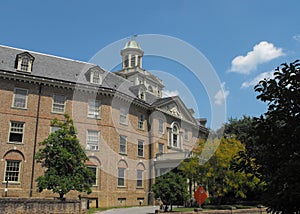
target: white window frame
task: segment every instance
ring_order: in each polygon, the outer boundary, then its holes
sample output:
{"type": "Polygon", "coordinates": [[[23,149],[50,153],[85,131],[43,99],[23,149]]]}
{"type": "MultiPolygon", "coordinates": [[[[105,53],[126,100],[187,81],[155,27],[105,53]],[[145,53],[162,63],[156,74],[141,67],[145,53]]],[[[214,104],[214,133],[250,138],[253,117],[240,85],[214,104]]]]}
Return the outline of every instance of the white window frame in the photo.
{"type": "Polygon", "coordinates": [[[119,143],[119,153],[122,154],[127,154],[127,136],[121,135],[120,134],[119,143]],[[122,151],[123,149],[124,147],[124,151],[122,151]]]}
{"type": "Polygon", "coordinates": [[[22,144],[23,144],[24,138],[25,122],[14,121],[10,121],[8,140],[9,143],[22,144]],[[12,134],[19,134],[23,135],[21,136],[22,138],[21,142],[19,141],[10,141],[11,135],[12,134]],[[18,126],[13,127],[13,123],[18,124],[23,126],[21,127],[16,127],[18,126]],[[13,130],[14,129],[16,130],[13,130]],[[20,130],[22,131],[19,131],[20,130]]]}
{"type": "Polygon", "coordinates": [[[138,149],[138,157],[144,157],[144,141],[142,140],[138,140],[137,151],[138,149]],[[142,151],[142,154],[140,154],[140,151],[142,151]]]}
{"type": "Polygon", "coordinates": [[[173,123],[169,129],[168,127],[168,143],[169,147],[180,149],[182,148],[182,139],[181,141],[182,133],[180,131],[180,126],[175,123],[173,123]],[[177,129],[176,131],[174,130],[177,129]],[[175,138],[176,135],[176,140],[175,138]],[[175,143],[176,141],[176,145],[175,143]]]}
{"type": "Polygon", "coordinates": [[[100,132],[96,130],[87,130],[86,139],[86,150],[95,151],[99,151],[100,137],[100,132]]]}
{"type": "Polygon", "coordinates": [[[94,173],[95,177],[95,182],[91,185],[94,186],[98,186],[98,171],[99,171],[97,166],[95,166],[87,165],[88,170],[89,169],[94,173]]]}
{"type": "Polygon", "coordinates": [[[143,176],[144,170],[137,170],[137,178],[136,187],[139,188],[143,188],[144,187],[143,176]]]}
{"type": "Polygon", "coordinates": [[[14,94],[12,106],[13,108],[26,109],[27,109],[27,101],[28,93],[28,89],[19,88],[15,88],[14,90],[14,94]],[[25,92],[26,92],[25,95],[21,93],[17,93],[17,89],[18,90],[25,92]],[[21,100],[21,101],[23,105],[21,106],[15,105],[18,103],[19,103],[21,102],[17,100],[21,100]]]}
{"type": "Polygon", "coordinates": [[[102,77],[100,72],[98,71],[91,71],[90,76],[90,81],[91,83],[100,85],[102,82],[102,77]]]}
{"type": "Polygon", "coordinates": [[[127,125],[128,123],[128,114],[125,108],[120,108],[120,119],[119,117],[120,121],[120,125],[121,124],[127,125]]]}
{"type": "MultiPolygon", "coordinates": [[[[20,179],[21,165],[21,161],[19,160],[6,160],[5,163],[4,179],[5,183],[7,181],[6,179],[8,178],[8,181],[10,183],[20,183],[20,179]],[[8,171],[8,162],[14,163],[18,163],[18,171],[14,170],[16,171],[8,171]],[[14,174],[14,176],[10,176],[9,179],[8,177],[8,173],[13,174],[14,174]],[[12,180],[12,177],[18,178],[13,180],[12,180]]],[[[12,165],[11,167],[13,167],[12,165]]]]}
{"type": "Polygon", "coordinates": [[[101,117],[101,102],[98,100],[89,100],[88,103],[88,118],[100,119],[101,117]]]}
{"type": "Polygon", "coordinates": [[[118,175],[117,180],[118,178],[117,182],[117,186],[120,187],[125,187],[126,185],[126,168],[118,167],[118,175]],[[120,181],[123,181],[123,183],[122,185],[120,181]]]}
{"type": "Polygon", "coordinates": [[[54,94],[52,98],[52,113],[56,113],[61,114],[65,113],[66,101],[66,96],[62,95],[54,94]],[[62,100],[63,102],[63,103],[61,102],[62,100]],[[61,101],[60,99],[61,97],[61,101]],[[57,100],[58,99],[60,100],[57,100]],[[59,110],[60,109],[62,110],[59,110]]]}

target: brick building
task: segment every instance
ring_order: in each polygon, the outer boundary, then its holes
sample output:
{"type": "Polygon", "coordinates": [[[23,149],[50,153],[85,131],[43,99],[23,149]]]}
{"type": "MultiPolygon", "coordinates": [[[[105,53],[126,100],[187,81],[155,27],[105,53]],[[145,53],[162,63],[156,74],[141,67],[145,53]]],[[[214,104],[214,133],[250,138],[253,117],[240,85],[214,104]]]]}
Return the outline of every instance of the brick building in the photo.
{"type": "MultiPolygon", "coordinates": [[[[7,195],[13,197],[56,197],[48,190],[41,193],[36,192],[36,178],[44,172],[41,166],[34,161],[34,156],[39,148],[39,142],[43,141],[50,133],[55,131],[57,127],[50,127],[50,121],[55,118],[63,119],[65,112],[71,116],[78,131],[78,137],[89,158],[88,166],[96,175],[92,193],[88,197],[99,202],[100,206],[137,205],[141,199],[145,203],[151,203],[151,186],[155,181],[155,177],[177,165],[189,155],[195,142],[207,136],[206,119],[194,119],[193,109],[188,109],[179,97],[162,97],[163,83],[160,79],[142,68],[143,51],[135,40],[131,40],[126,43],[125,47],[121,50],[122,62],[122,70],[115,72],[107,72],[97,65],[4,46],[0,46],[0,96],[1,100],[0,111],[0,173],[2,180],[0,187],[3,196],[7,195]],[[7,185],[9,192],[4,192],[7,185]]],[[[72,192],[66,197],[77,197],[78,193],[72,192]]]]}

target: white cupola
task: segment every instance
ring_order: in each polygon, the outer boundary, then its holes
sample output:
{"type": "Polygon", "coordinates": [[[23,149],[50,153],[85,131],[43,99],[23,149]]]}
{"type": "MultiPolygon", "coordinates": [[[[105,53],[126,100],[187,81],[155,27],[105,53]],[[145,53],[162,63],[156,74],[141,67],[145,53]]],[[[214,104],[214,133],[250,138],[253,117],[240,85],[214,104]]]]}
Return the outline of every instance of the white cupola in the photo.
{"type": "Polygon", "coordinates": [[[137,67],[142,68],[142,58],[144,53],[142,49],[141,49],[139,45],[135,40],[132,39],[126,43],[124,47],[121,51],[122,61],[122,69],[133,68],[137,67]]]}

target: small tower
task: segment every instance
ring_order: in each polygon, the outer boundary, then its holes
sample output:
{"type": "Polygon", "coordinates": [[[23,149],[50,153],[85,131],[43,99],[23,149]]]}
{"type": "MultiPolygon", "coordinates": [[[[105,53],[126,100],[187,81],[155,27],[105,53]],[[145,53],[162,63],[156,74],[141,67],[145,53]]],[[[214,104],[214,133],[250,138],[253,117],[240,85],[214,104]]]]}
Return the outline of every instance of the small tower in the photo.
{"type": "Polygon", "coordinates": [[[132,39],[126,43],[124,47],[121,51],[122,61],[122,69],[134,68],[137,67],[142,68],[142,58],[144,53],[137,42],[133,39],[132,39]]]}

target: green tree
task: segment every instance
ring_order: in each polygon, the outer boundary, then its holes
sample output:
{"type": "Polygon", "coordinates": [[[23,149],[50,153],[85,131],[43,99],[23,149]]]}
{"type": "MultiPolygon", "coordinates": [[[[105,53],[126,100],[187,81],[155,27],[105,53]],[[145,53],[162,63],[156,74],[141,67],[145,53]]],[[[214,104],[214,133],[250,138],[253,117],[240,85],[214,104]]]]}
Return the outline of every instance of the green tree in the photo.
{"type": "Polygon", "coordinates": [[[156,178],[155,184],[152,186],[152,190],[155,194],[155,198],[158,199],[162,200],[163,204],[167,206],[165,206],[165,211],[167,211],[170,204],[171,210],[172,212],[172,205],[176,202],[181,201],[181,202],[185,201],[188,197],[187,189],[187,182],[185,178],[179,173],[178,172],[176,173],[171,171],[161,176],[156,178]]]}
{"type": "Polygon", "coordinates": [[[253,176],[252,174],[243,172],[236,172],[231,169],[231,161],[238,153],[246,150],[243,144],[233,136],[231,137],[209,140],[205,143],[205,147],[202,142],[199,148],[200,148],[192,159],[183,163],[180,168],[183,172],[183,173],[193,177],[197,183],[206,186],[210,197],[213,203],[220,203],[234,200],[237,198],[246,198],[248,191],[256,187],[259,183],[259,179],[253,176]],[[211,152],[215,152],[211,158],[211,152]],[[195,167],[197,169],[190,170],[190,169],[195,167]]]}
{"type": "Polygon", "coordinates": [[[267,185],[267,190],[264,197],[269,208],[273,213],[279,212],[286,213],[299,213],[300,211],[300,156],[300,65],[298,60],[290,64],[283,64],[274,71],[274,78],[262,80],[255,87],[255,91],[259,93],[257,99],[267,103],[268,109],[265,114],[256,119],[257,151],[254,153],[257,164],[261,165],[260,172],[267,185]]]}
{"type": "Polygon", "coordinates": [[[42,148],[37,152],[36,157],[37,162],[47,169],[45,169],[44,175],[38,177],[37,180],[38,191],[41,192],[45,189],[50,190],[54,193],[58,193],[62,200],[65,194],[72,190],[83,192],[91,193],[91,186],[95,177],[91,170],[86,167],[85,163],[88,159],[84,151],[77,138],[76,131],[72,121],[68,115],[65,115],[65,121],[59,121],[55,119],[51,122],[51,126],[59,127],[60,129],[50,134],[47,139],[39,143],[42,148]]]}

